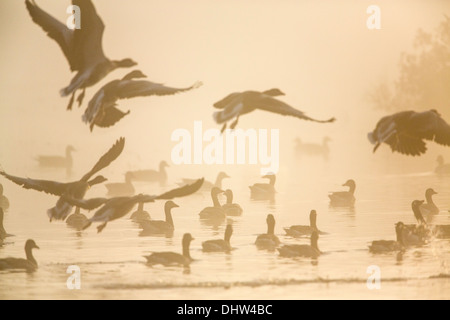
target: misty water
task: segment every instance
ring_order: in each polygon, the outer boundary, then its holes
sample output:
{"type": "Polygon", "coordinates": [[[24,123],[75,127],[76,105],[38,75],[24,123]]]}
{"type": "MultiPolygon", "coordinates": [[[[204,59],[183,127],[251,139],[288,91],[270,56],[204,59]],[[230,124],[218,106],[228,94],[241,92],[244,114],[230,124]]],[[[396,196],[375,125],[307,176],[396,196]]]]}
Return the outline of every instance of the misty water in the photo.
{"type": "MultiPolygon", "coordinates": [[[[174,200],[180,207],[173,210],[175,232],[173,237],[140,237],[140,228],[127,217],[110,223],[99,235],[94,226],[80,233],[60,222],[49,222],[45,211],[56,203],[56,197],[20,187],[0,177],[0,181],[11,204],[4,221],[6,232],[13,234],[0,249],[0,257],[24,257],[24,242],[33,238],[41,249],[33,251],[40,268],[34,273],[0,271],[0,299],[301,299],[324,298],[449,298],[449,240],[434,240],[422,247],[409,249],[403,254],[372,255],[367,248],[372,240],[395,240],[394,223],[415,224],[410,202],[424,198],[425,190],[430,187],[438,192],[434,199],[441,211],[429,224],[450,224],[450,179],[433,174],[439,153],[450,162],[450,150],[429,142],[427,155],[416,158],[391,153],[388,146],[383,146],[374,154],[366,135],[386,111],[372,108],[366,94],[376,83],[396,79],[398,59],[403,51],[410,50],[417,29],[434,30],[444,11],[450,14],[449,2],[380,1],[384,18],[381,31],[368,31],[365,24],[367,3],[350,1],[324,1],[326,7],[310,2],[287,1],[235,2],[194,1],[195,5],[178,1],[163,2],[130,1],[128,6],[110,5],[110,1],[96,0],[95,5],[105,24],[104,48],[111,58],[132,57],[152,81],[183,87],[201,80],[205,85],[193,91],[174,96],[141,98],[119,101],[119,109],[132,112],[110,129],[95,128],[93,134],[81,120],[84,107],[66,112],[67,100],[59,96],[58,90],[68,84],[70,75],[66,62],[58,47],[31,21],[22,1],[8,0],[0,2],[0,32],[5,44],[0,51],[1,88],[0,111],[0,166],[8,173],[16,176],[65,182],[79,179],[120,136],[127,138],[122,156],[100,173],[113,182],[123,181],[127,170],[156,169],[162,159],[170,163],[168,187],[136,182],[137,193],[157,194],[177,185],[184,177],[214,179],[220,170],[232,176],[222,184],[234,191],[234,200],[245,209],[241,217],[232,217],[234,230],[231,243],[235,249],[229,254],[202,253],[201,241],[223,237],[225,223],[218,226],[206,225],[199,220],[198,213],[212,203],[208,192],[174,200]],[[260,165],[175,165],[171,160],[172,132],[183,128],[194,134],[194,121],[202,121],[203,129],[219,128],[212,119],[213,103],[235,91],[268,89],[278,87],[287,94],[280,99],[318,119],[338,118],[334,124],[316,124],[259,111],[242,117],[237,128],[279,130],[280,153],[275,202],[251,201],[249,186],[261,181],[260,165]],[[319,238],[319,247],[324,254],[316,260],[280,258],[277,251],[258,250],[254,244],[257,235],[266,232],[266,215],[272,213],[276,220],[275,232],[283,244],[309,244],[308,238],[294,239],[284,235],[283,227],[299,224],[308,225],[311,208],[317,210],[319,230],[329,233],[319,238]],[[159,251],[181,252],[181,238],[186,231],[192,234],[191,255],[195,260],[189,269],[146,265],[144,255],[159,251]],[[73,174],[67,178],[65,171],[39,168],[35,159],[39,155],[63,155],[67,144],[75,146],[73,174]],[[343,190],[342,184],[351,178],[357,182],[355,209],[330,208],[328,192],[343,190]],[[324,136],[331,136],[329,160],[295,155],[295,138],[320,144],[324,136]],[[68,290],[66,269],[73,264],[81,269],[81,290],[68,290]],[[381,290],[368,290],[366,268],[376,265],[381,268],[381,290]]],[[[62,20],[66,18],[66,3],[40,0],[38,4],[62,20]]],[[[118,70],[87,91],[85,105],[102,84],[125,75],[130,70],[118,70]]],[[[153,219],[164,219],[163,201],[144,206],[153,219]]],[[[106,188],[100,184],[88,191],[86,198],[106,196],[106,188]]],[[[81,212],[89,217],[94,213],[81,212]]]]}

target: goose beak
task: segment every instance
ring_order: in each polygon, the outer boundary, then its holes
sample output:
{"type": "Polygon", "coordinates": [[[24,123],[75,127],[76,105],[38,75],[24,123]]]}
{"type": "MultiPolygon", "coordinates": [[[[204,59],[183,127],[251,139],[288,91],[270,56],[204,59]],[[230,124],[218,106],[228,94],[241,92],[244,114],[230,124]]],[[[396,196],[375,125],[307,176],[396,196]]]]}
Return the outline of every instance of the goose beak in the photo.
{"type": "Polygon", "coordinates": [[[40,249],[39,246],[35,245],[34,248],[36,249],[40,249]]]}

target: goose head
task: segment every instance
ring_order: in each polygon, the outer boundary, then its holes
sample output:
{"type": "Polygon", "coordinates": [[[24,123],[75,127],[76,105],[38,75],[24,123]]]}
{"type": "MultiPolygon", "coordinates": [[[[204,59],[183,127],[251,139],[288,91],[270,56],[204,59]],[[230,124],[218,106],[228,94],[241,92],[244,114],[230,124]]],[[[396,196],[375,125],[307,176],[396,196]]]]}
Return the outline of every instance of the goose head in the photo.
{"type": "Polygon", "coordinates": [[[267,224],[269,229],[274,230],[275,224],[276,223],[275,220],[274,216],[271,214],[269,214],[266,219],[267,224]]]}
{"type": "Polygon", "coordinates": [[[431,188],[430,188],[426,190],[426,196],[427,198],[431,198],[433,195],[437,195],[438,193],[431,188]]]}
{"type": "Polygon", "coordinates": [[[227,203],[231,204],[233,201],[233,194],[232,190],[228,189],[227,188],[224,193],[227,199],[227,203]]]}
{"type": "Polygon", "coordinates": [[[221,179],[229,178],[231,177],[224,172],[219,172],[218,177],[218,179],[223,180],[221,179]]]}
{"type": "Polygon", "coordinates": [[[165,203],[165,208],[166,212],[170,212],[171,209],[175,208],[179,208],[179,205],[178,205],[172,201],[170,200],[165,203]]]}
{"type": "Polygon", "coordinates": [[[189,247],[191,242],[194,240],[195,240],[190,233],[185,233],[187,234],[184,234],[182,241],[183,255],[186,257],[190,259],[189,247]]]}
{"type": "Polygon", "coordinates": [[[25,247],[25,251],[30,252],[31,252],[32,249],[40,249],[37,245],[34,240],[30,239],[26,241],[25,247]]]}
{"type": "Polygon", "coordinates": [[[261,178],[268,179],[269,179],[270,183],[270,184],[274,185],[276,180],[276,178],[275,174],[271,173],[266,175],[265,175],[261,178]]]}
{"type": "Polygon", "coordinates": [[[161,161],[160,166],[159,164],[160,169],[163,169],[169,167],[171,166],[165,161],[161,161]]]}
{"type": "Polygon", "coordinates": [[[312,210],[310,213],[310,226],[314,228],[317,228],[316,224],[317,220],[317,214],[316,210],[312,210]]]}
{"type": "Polygon", "coordinates": [[[93,179],[89,181],[88,182],[88,186],[91,187],[97,184],[103,183],[104,182],[108,180],[103,176],[100,175],[98,176],[93,179]]]}
{"type": "Polygon", "coordinates": [[[113,63],[116,68],[127,68],[132,67],[137,65],[137,63],[131,59],[129,58],[124,58],[126,59],[118,60],[113,61],[113,63]]]}
{"type": "Polygon", "coordinates": [[[263,92],[264,94],[275,97],[276,96],[282,96],[286,95],[279,89],[277,88],[274,88],[267,90],[263,92]]]}
{"type": "Polygon", "coordinates": [[[355,188],[356,186],[356,184],[354,180],[351,179],[349,180],[345,183],[342,185],[350,188],[355,188]]]}
{"type": "Polygon", "coordinates": [[[73,146],[69,145],[66,147],[66,153],[68,154],[72,152],[76,151],[76,150],[73,146]]]}
{"type": "Polygon", "coordinates": [[[138,70],[134,70],[124,76],[122,80],[130,80],[134,79],[145,78],[147,77],[142,71],[138,70]]]}

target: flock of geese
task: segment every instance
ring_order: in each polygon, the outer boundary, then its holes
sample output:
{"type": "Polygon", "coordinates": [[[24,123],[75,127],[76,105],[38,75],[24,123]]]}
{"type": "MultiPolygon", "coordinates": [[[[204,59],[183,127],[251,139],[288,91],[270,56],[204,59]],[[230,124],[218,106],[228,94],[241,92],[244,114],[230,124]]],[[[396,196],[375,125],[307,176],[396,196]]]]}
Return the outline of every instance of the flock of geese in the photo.
{"type": "MultiPolygon", "coordinates": [[[[12,176],[0,167],[0,175],[24,188],[46,193],[58,197],[56,204],[47,211],[50,221],[60,220],[79,230],[87,229],[94,223],[98,223],[97,229],[99,233],[111,222],[126,216],[138,205],[138,210],[131,214],[131,219],[141,226],[141,235],[173,234],[176,226],[171,211],[179,207],[172,199],[191,195],[197,192],[210,192],[212,204],[199,212],[200,220],[223,224],[228,217],[242,216],[244,209],[234,201],[232,189],[223,190],[222,181],[230,177],[221,171],[214,182],[197,179],[183,179],[177,188],[158,195],[135,194],[134,181],[151,182],[167,186],[166,162],[161,162],[158,170],[138,170],[125,172],[125,182],[105,184],[109,197],[85,199],[86,193],[92,187],[108,180],[98,173],[112,164],[123,152],[126,138],[119,138],[78,181],[62,182],[12,176]],[[165,220],[153,220],[144,209],[144,204],[165,199],[165,220]],[[90,219],[81,213],[81,209],[95,211],[90,219]],[[226,204],[221,204],[218,197],[222,194],[226,196],[226,204]]],[[[67,60],[71,71],[76,73],[69,85],[60,91],[61,96],[71,96],[67,108],[71,110],[76,98],[79,106],[83,105],[86,89],[100,82],[110,73],[119,68],[130,68],[138,65],[133,59],[111,60],[103,53],[102,42],[104,25],[91,0],[72,0],[73,5],[78,6],[82,12],[83,28],[72,30],[39,7],[34,0],[25,0],[26,7],[33,21],[43,29],[59,46],[67,60]],[[82,92],[76,97],[77,90],[82,92]]],[[[450,126],[435,109],[423,112],[405,111],[382,118],[368,137],[370,142],[374,144],[374,152],[383,144],[389,145],[392,151],[418,157],[427,151],[426,140],[450,147],[450,126]]],[[[184,88],[174,88],[146,80],[146,76],[141,70],[133,70],[123,77],[104,84],[91,98],[82,118],[92,132],[95,126],[102,128],[111,127],[131,112],[117,109],[117,101],[137,97],[173,95],[199,88],[203,84],[199,82],[184,88]]],[[[222,125],[222,133],[228,128],[235,129],[241,116],[259,110],[319,123],[331,123],[335,121],[334,117],[324,120],[314,119],[277,98],[285,94],[276,88],[260,92],[252,90],[232,93],[212,105],[219,110],[212,114],[217,124],[222,125]]],[[[439,209],[433,201],[434,190],[429,188],[426,192],[426,201],[412,201],[412,208],[417,224],[409,225],[399,222],[395,225],[396,240],[373,241],[369,248],[371,253],[382,253],[405,250],[409,247],[423,245],[435,238],[450,238],[450,226],[428,225],[424,217],[439,214],[439,209]]],[[[271,214],[266,217],[267,232],[256,237],[255,244],[260,249],[278,250],[280,257],[304,257],[316,259],[322,254],[318,246],[319,236],[327,236],[317,228],[317,211],[311,210],[309,225],[294,225],[284,229],[287,236],[296,238],[309,237],[310,244],[283,245],[275,233],[276,218],[271,214]]],[[[145,257],[149,264],[174,265],[189,265],[193,260],[190,254],[190,244],[194,239],[189,232],[182,237],[182,252],[157,252],[145,257]]],[[[36,270],[38,266],[32,254],[32,249],[40,249],[33,240],[28,240],[25,245],[26,259],[14,258],[0,259],[0,270],[15,269],[36,270]]],[[[338,207],[354,207],[356,200],[355,196],[356,182],[350,179],[344,185],[348,190],[329,193],[330,205],[338,207]]],[[[250,187],[250,198],[256,200],[272,200],[275,196],[276,175],[269,174],[261,178],[267,179],[267,183],[256,183],[250,187]]],[[[233,232],[233,225],[228,222],[223,239],[208,240],[202,243],[202,249],[206,252],[229,252],[233,249],[230,242],[233,232]]],[[[69,172],[73,166],[72,153],[75,149],[68,145],[65,157],[38,157],[40,166],[63,167],[69,172]]],[[[0,246],[6,245],[3,240],[11,235],[7,234],[3,226],[3,214],[9,207],[9,201],[3,194],[3,188],[0,184],[0,246]]],[[[313,148],[299,143],[298,147],[313,154],[320,154],[328,158],[328,138],[322,146],[313,148]]],[[[437,174],[450,174],[450,167],[441,156],[438,160],[437,174]]]]}

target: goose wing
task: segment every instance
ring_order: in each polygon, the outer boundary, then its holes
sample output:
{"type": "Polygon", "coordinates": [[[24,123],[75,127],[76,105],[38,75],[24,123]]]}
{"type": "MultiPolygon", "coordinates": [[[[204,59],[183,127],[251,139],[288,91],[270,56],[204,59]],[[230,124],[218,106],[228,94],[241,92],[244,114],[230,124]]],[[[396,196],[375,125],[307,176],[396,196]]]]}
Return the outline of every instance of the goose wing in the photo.
{"type": "Polygon", "coordinates": [[[81,199],[76,199],[72,197],[63,196],[63,199],[71,205],[74,206],[85,209],[90,211],[99,207],[111,200],[106,198],[101,198],[81,199]]]}
{"type": "Polygon", "coordinates": [[[218,109],[224,109],[229,106],[229,105],[235,103],[233,102],[242,99],[242,93],[238,92],[234,93],[232,93],[227,96],[221,100],[213,104],[214,107],[218,109]]]}
{"type": "Polygon", "coordinates": [[[25,3],[28,11],[33,21],[37,24],[46,32],[49,37],[57,42],[64,54],[69,64],[72,71],[78,70],[79,68],[78,62],[74,53],[74,31],[70,30],[66,25],[59,21],[49,14],[40,8],[34,1],[26,0],[25,3]]]}
{"type": "Polygon", "coordinates": [[[77,29],[74,33],[74,41],[75,55],[78,57],[79,61],[77,61],[78,65],[83,67],[95,65],[108,59],[104,55],[102,44],[102,39],[105,26],[104,25],[101,19],[98,15],[94,6],[91,0],[73,0],[72,3],[80,8],[81,14],[82,14],[81,29],[77,29]]]}
{"type": "Polygon", "coordinates": [[[183,88],[179,88],[169,87],[159,83],[156,83],[144,80],[123,80],[118,84],[116,88],[115,93],[117,99],[126,99],[136,97],[142,97],[155,95],[160,96],[169,95],[173,95],[178,93],[188,91],[199,87],[203,84],[201,82],[197,82],[191,86],[183,88]]]}
{"type": "Polygon", "coordinates": [[[125,142],[125,138],[121,137],[121,138],[117,140],[115,144],[103,155],[91,170],[87,174],[83,176],[81,180],[83,181],[87,181],[95,174],[104,168],[110,165],[122,152],[124,148],[125,142]]]}
{"type": "Polygon", "coordinates": [[[259,99],[252,99],[252,103],[251,107],[271,112],[286,116],[292,116],[304,120],[322,123],[334,122],[336,118],[332,118],[327,120],[319,120],[312,118],[308,116],[303,112],[294,108],[283,102],[270,96],[262,94],[259,99]]]}
{"type": "Polygon", "coordinates": [[[415,113],[411,116],[410,121],[408,127],[408,132],[418,138],[434,141],[439,144],[443,145],[450,146],[450,127],[446,121],[434,110],[424,112],[420,113],[415,113]]]}
{"type": "Polygon", "coordinates": [[[64,194],[67,189],[72,183],[61,183],[53,181],[32,179],[28,178],[24,178],[13,176],[8,174],[4,171],[0,169],[0,175],[2,175],[9,180],[26,189],[31,189],[42,192],[58,196],[64,194]]]}
{"type": "Polygon", "coordinates": [[[191,184],[178,188],[172,190],[158,196],[157,195],[155,199],[164,200],[169,200],[178,197],[182,197],[190,195],[196,192],[202,187],[204,181],[204,177],[191,184]]]}

